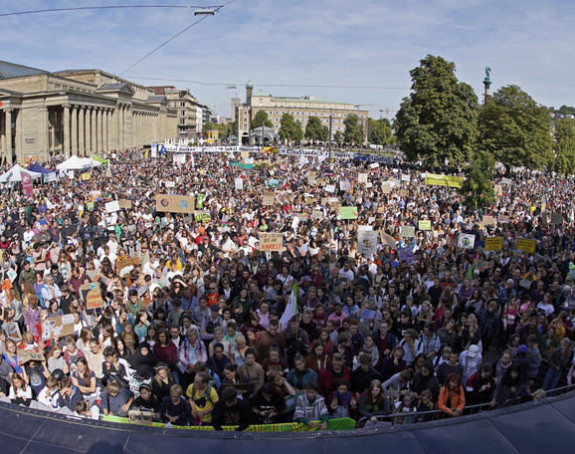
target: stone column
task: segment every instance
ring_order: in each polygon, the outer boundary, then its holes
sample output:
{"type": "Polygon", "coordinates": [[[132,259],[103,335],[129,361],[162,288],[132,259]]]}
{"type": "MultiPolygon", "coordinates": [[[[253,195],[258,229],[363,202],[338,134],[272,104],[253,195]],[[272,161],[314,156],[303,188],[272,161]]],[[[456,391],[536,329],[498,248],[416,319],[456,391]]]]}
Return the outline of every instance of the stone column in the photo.
{"type": "Polygon", "coordinates": [[[105,153],[109,150],[108,126],[109,118],[109,110],[105,109],[103,113],[103,125],[102,129],[103,135],[103,143],[102,147],[105,153]]]}
{"type": "Polygon", "coordinates": [[[5,145],[6,160],[7,164],[12,165],[13,163],[12,137],[12,109],[5,109],[5,121],[6,147],[5,145]]]}
{"type": "Polygon", "coordinates": [[[122,105],[121,104],[118,108],[118,145],[119,151],[123,151],[124,147],[124,106],[122,105]]]}
{"type": "Polygon", "coordinates": [[[78,156],[85,156],[86,152],[86,123],[85,119],[86,113],[84,105],[78,108],[78,124],[79,122],[78,129],[78,156]]]}
{"type": "Polygon", "coordinates": [[[63,153],[66,158],[70,156],[70,105],[64,105],[63,108],[63,153]]]}
{"type": "Polygon", "coordinates": [[[91,109],[91,154],[93,154],[97,153],[97,133],[98,135],[97,126],[97,110],[94,106],[91,109]]]}
{"type": "Polygon", "coordinates": [[[94,140],[95,144],[94,151],[96,153],[100,153],[101,141],[101,111],[99,107],[96,107],[94,112],[95,116],[95,135],[94,140]]]}
{"type": "Polygon", "coordinates": [[[70,155],[78,154],[78,110],[76,106],[71,106],[71,151],[70,155]]]}

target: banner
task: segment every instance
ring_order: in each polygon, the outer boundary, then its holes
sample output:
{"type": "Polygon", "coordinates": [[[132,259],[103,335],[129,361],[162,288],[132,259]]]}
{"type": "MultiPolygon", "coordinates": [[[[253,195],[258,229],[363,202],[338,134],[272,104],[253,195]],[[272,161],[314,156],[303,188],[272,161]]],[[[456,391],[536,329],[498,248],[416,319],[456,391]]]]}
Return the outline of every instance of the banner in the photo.
{"type": "Polygon", "coordinates": [[[353,206],[341,206],[339,210],[341,220],[354,220],[358,218],[358,212],[357,207],[353,206]]]}
{"type": "Polygon", "coordinates": [[[358,233],[358,252],[362,254],[364,257],[368,257],[377,254],[377,232],[372,230],[359,230],[358,233]]]}
{"type": "Polygon", "coordinates": [[[259,250],[272,252],[273,251],[283,251],[283,234],[279,233],[259,233],[260,241],[260,245],[259,250]]]}
{"type": "Polygon", "coordinates": [[[502,246],[503,238],[501,237],[487,237],[485,240],[485,251],[498,251],[502,250],[502,246]]]}
{"type": "Polygon", "coordinates": [[[472,249],[474,248],[475,240],[475,235],[473,234],[469,234],[461,233],[459,234],[458,243],[458,247],[468,249],[472,249]]]}
{"type": "Polygon", "coordinates": [[[431,229],[431,221],[429,220],[419,220],[418,225],[418,230],[423,231],[430,231],[431,229]]]}
{"type": "Polygon", "coordinates": [[[526,239],[518,238],[516,242],[516,249],[520,250],[527,253],[534,253],[536,249],[536,241],[531,239],[526,239]]]}
{"type": "Polygon", "coordinates": [[[402,226],[400,232],[400,236],[406,238],[413,238],[415,235],[415,227],[411,226],[402,226]]]}
{"type": "Polygon", "coordinates": [[[434,185],[445,186],[457,188],[461,188],[464,180],[464,178],[460,177],[451,176],[445,175],[441,175],[426,173],[425,178],[425,184],[434,185]]]}
{"type": "Polygon", "coordinates": [[[194,204],[195,202],[194,197],[175,195],[159,194],[155,194],[156,207],[156,211],[163,212],[182,213],[186,213],[190,214],[194,212],[194,204]]]}
{"type": "Polygon", "coordinates": [[[29,198],[33,197],[33,186],[32,179],[31,175],[27,172],[25,171],[21,171],[21,180],[22,190],[29,198]]]}

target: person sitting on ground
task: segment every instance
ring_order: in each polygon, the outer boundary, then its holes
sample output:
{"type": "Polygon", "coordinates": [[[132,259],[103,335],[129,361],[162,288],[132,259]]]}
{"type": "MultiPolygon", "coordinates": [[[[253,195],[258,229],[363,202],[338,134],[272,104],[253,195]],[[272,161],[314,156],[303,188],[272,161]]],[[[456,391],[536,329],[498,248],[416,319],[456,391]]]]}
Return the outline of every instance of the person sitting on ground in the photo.
{"type": "Polygon", "coordinates": [[[311,428],[315,428],[320,427],[321,431],[327,429],[329,417],[329,413],[323,396],[319,395],[317,385],[315,382],[309,382],[305,388],[305,392],[298,397],[294,414],[293,419],[297,422],[304,424],[311,428]]]}

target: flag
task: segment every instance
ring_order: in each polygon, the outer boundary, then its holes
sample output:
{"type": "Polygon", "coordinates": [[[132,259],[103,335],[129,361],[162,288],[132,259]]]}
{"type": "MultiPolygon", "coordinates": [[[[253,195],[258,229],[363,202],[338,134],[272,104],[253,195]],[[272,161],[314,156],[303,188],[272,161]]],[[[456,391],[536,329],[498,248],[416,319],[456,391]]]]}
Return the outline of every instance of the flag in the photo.
{"type": "Polygon", "coordinates": [[[29,198],[33,197],[33,187],[32,178],[29,172],[21,171],[21,182],[22,190],[29,198]]]}
{"type": "Polygon", "coordinates": [[[294,282],[290,296],[284,312],[281,317],[279,323],[280,330],[287,328],[289,322],[292,317],[298,313],[298,288],[297,281],[294,280],[294,282]]]}

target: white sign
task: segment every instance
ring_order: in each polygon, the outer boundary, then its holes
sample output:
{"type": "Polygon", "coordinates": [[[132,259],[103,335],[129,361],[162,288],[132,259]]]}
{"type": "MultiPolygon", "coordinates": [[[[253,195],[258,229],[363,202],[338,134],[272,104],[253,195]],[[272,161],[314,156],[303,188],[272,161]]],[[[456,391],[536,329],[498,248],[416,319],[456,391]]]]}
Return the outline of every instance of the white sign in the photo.
{"type": "Polygon", "coordinates": [[[459,234],[458,243],[458,247],[468,249],[473,249],[474,247],[475,239],[475,235],[471,234],[467,234],[461,233],[459,234]]]}
{"type": "MultiPolygon", "coordinates": [[[[378,240],[377,236],[377,232],[372,230],[358,230],[358,252],[361,253],[364,257],[368,257],[376,254],[377,250],[377,244],[378,240]]],[[[362,226],[365,227],[372,227],[370,226],[362,226]]]]}
{"type": "Polygon", "coordinates": [[[238,190],[243,190],[243,179],[238,177],[239,178],[235,178],[235,189],[238,190]]]}
{"type": "Polygon", "coordinates": [[[368,179],[368,174],[366,173],[359,173],[358,176],[358,183],[367,183],[368,179]]]}
{"type": "Polygon", "coordinates": [[[117,201],[113,201],[105,203],[105,208],[108,213],[110,213],[120,211],[121,207],[120,209],[119,201],[115,200],[117,201]]]}
{"type": "Polygon", "coordinates": [[[335,185],[329,184],[331,185],[326,185],[324,189],[326,190],[324,191],[331,193],[335,192],[335,185]]]}
{"type": "Polygon", "coordinates": [[[339,182],[339,184],[340,190],[345,191],[349,191],[350,187],[350,182],[347,180],[343,180],[339,182]]]}
{"type": "Polygon", "coordinates": [[[379,168],[379,163],[373,163],[368,166],[372,169],[376,169],[379,168]]]}

